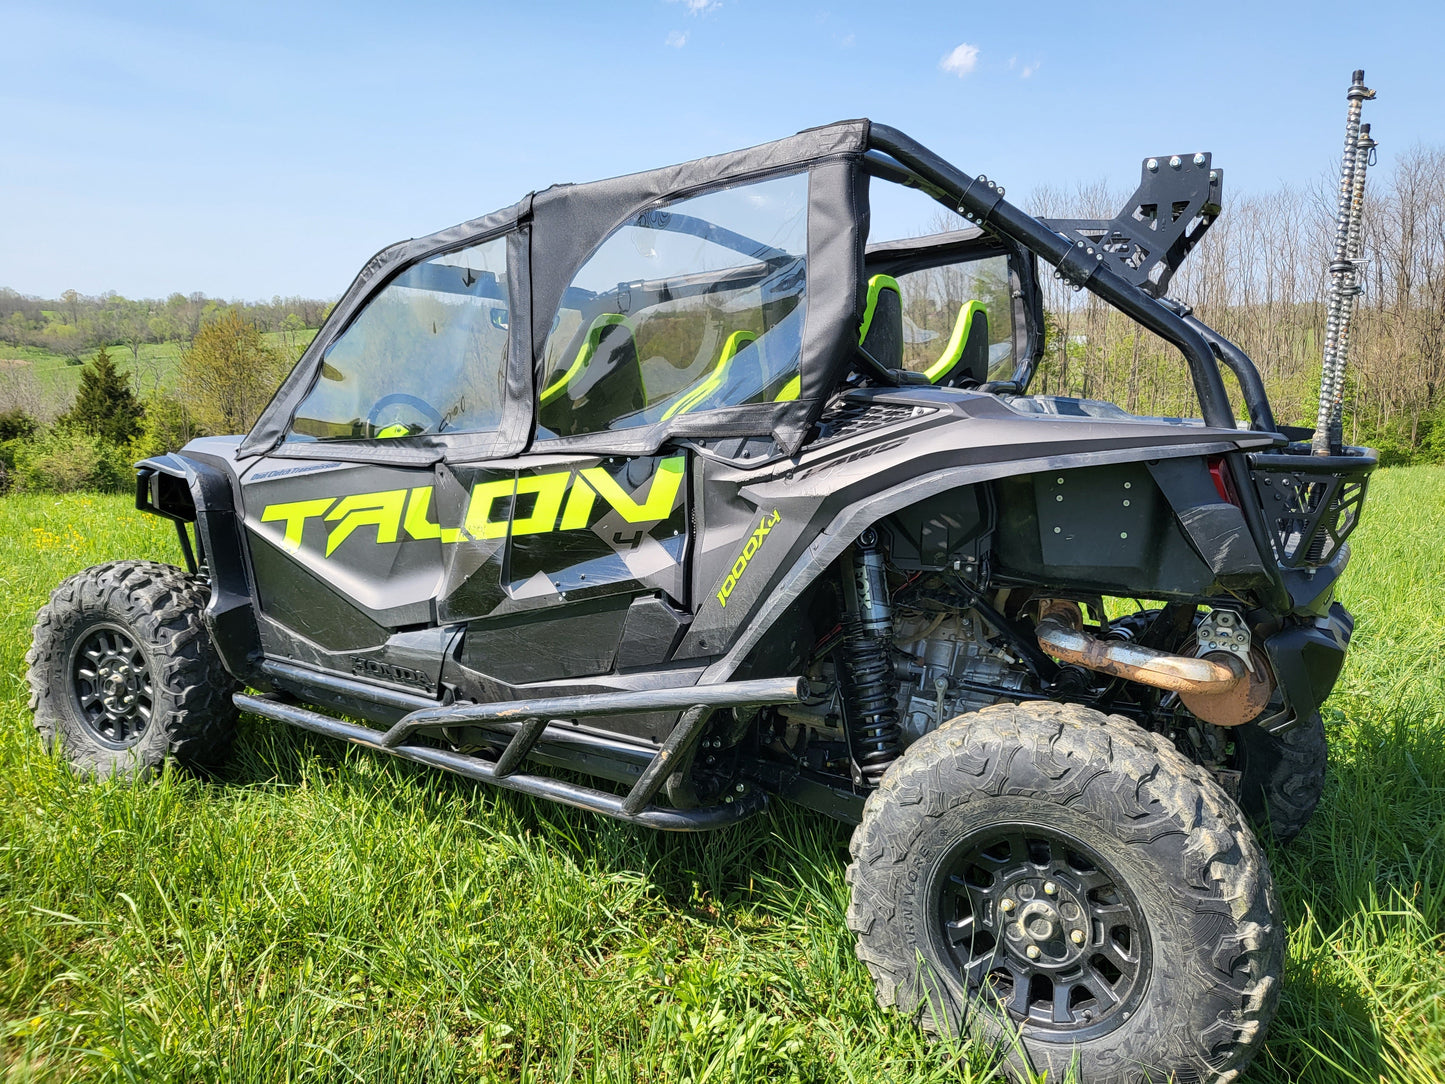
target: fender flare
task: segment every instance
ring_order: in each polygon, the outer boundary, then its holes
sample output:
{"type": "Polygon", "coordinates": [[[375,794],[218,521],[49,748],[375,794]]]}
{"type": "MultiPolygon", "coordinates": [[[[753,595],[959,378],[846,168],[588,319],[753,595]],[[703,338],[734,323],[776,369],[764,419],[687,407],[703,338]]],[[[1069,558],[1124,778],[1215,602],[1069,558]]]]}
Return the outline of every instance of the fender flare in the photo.
{"type": "Polygon", "coordinates": [[[236,510],[236,499],[232,479],[227,470],[187,454],[170,453],[137,463],[137,509],[175,521],[184,535],[184,523],[194,522],[198,544],[211,589],[203,619],[226,668],[237,679],[270,688],[258,668],[262,652],[249,570],[250,566],[236,510]],[[184,494],[165,484],[165,479],[178,479],[185,484],[184,494]]]}

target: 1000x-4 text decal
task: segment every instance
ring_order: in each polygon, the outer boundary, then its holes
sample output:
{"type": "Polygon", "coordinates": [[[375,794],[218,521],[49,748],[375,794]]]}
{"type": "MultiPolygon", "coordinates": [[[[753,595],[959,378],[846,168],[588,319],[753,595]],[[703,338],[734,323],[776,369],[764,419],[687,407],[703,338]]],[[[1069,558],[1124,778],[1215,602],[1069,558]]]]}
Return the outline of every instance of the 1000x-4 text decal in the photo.
{"type": "Polygon", "coordinates": [[[716,595],[721,606],[725,607],[740,578],[745,572],[749,563],[773,528],[782,520],[780,514],[776,509],[769,514],[764,514],[722,583],[716,595]]]}
{"type": "Polygon", "coordinates": [[[315,518],[329,524],[324,554],[328,557],[360,527],[375,526],[375,543],[395,543],[404,535],[413,540],[439,539],[443,543],[585,529],[591,521],[595,503],[599,497],[628,523],[650,523],[666,519],[673,510],[684,477],[685,457],[675,456],[661,460],[645,494],[631,495],[602,467],[560,471],[474,484],[461,526],[442,526],[430,518],[433,493],[431,485],[270,504],[262,510],[261,521],[282,523],[284,547],[299,550],[306,522],[315,518]],[[512,514],[517,498],[536,495],[530,511],[522,517],[512,514]]]}

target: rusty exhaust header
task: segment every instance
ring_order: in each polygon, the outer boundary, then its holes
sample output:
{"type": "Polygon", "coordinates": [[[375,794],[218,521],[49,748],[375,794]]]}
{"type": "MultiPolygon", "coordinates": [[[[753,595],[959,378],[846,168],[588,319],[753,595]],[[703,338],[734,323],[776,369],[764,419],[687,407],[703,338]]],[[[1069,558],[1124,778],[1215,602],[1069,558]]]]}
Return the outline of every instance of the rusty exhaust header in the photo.
{"type": "Polygon", "coordinates": [[[1060,661],[1178,694],[1192,713],[1217,726],[1237,726],[1256,718],[1266,706],[1274,687],[1269,668],[1261,657],[1251,670],[1240,658],[1224,652],[1211,653],[1212,657],[1193,657],[1163,652],[1125,641],[1104,641],[1084,630],[1082,615],[1076,603],[1054,600],[1043,603],[1036,634],[1042,648],[1060,661]]]}

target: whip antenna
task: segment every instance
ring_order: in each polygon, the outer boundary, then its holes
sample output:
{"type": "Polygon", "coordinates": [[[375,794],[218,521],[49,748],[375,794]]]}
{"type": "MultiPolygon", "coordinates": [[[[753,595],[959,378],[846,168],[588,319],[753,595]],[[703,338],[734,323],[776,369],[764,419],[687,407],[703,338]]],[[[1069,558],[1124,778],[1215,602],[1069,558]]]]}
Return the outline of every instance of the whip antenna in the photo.
{"type": "Polygon", "coordinates": [[[1356,70],[1347,94],[1348,110],[1337,210],[1334,258],[1329,268],[1331,280],[1327,309],[1319,406],[1311,453],[1323,456],[1338,450],[1342,442],[1341,416],[1345,366],[1348,358],[1350,327],[1358,295],[1363,291],[1359,279],[1365,176],[1376,144],[1370,137],[1370,126],[1361,124],[1362,102],[1375,98],[1375,92],[1364,85],[1364,70],[1356,70]]]}

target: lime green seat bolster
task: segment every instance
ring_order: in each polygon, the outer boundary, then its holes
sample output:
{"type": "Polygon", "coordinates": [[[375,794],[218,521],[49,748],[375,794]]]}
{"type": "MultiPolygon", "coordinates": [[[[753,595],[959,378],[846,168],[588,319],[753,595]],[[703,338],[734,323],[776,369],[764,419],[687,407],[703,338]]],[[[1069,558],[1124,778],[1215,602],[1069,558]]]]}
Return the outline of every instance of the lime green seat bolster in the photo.
{"type": "Polygon", "coordinates": [[[747,330],[739,330],[730,334],[723,344],[718,360],[706,378],[690,391],[686,392],[663,413],[661,420],[666,420],[675,415],[688,412],[722,386],[732,359],[747,345],[757,340],[757,333],[747,330]]]}
{"type": "Polygon", "coordinates": [[[539,404],[545,406],[560,396],[569,383],[579,377],[585,370],[595,353],[603,331],[610,326],[621,324],[630,326],[626,316],[618,313],[603,313],[595,318],[574,360],[568,369],[543,390],[539,404]]]}
{"type": "Polygon", "coordinates": [[[971,300],[962,306],[956,320],[952,335],[942,355],[924,372],[930,383],[937,383],[949,375],[962,358],[976,315],[982,313],[986,316],[985,306],[977,300],[971,300]]]}
{"type": "Polygon", "coordinates": [[[783,387],[775,397],[773,402],[780,402],[796,400],[799,396],[800,392],[800,375],[794,375],[783,387]]]}
{"type": "Polygon", "coordinates": [[[898,283],[894,277],[882,274],[876,274],[869,279],[864,312],[859,332],[858,341],[860,345],[864,342],[871,326],[877,305],[879,293],[885,288],[890,289],[901,296],[901,291],[898,283]]]}

